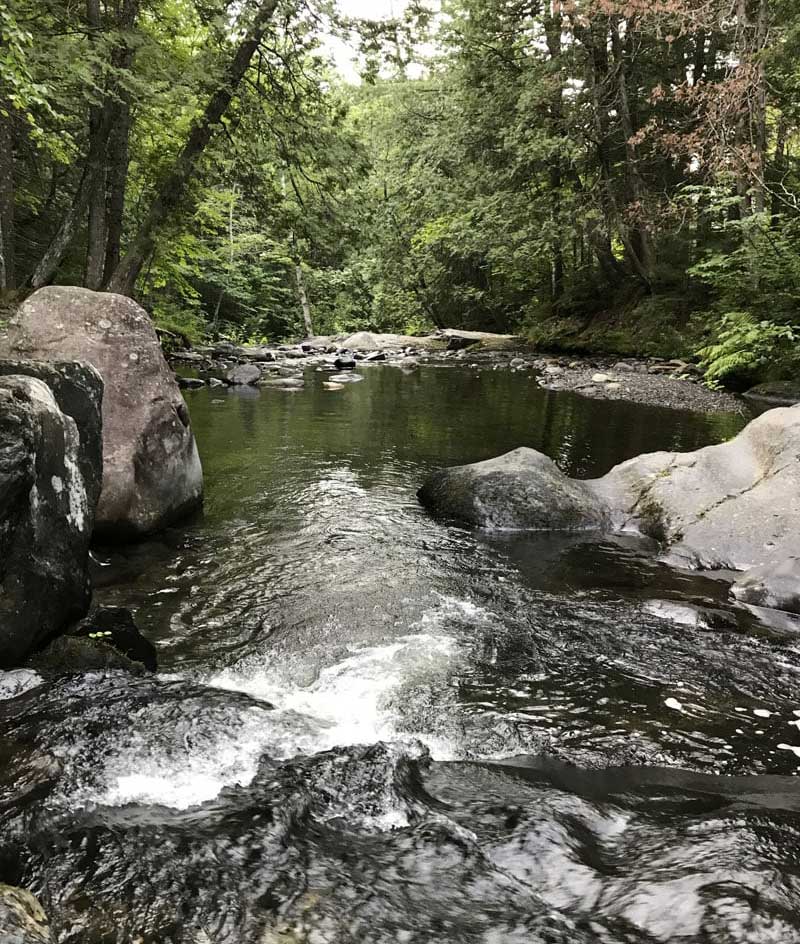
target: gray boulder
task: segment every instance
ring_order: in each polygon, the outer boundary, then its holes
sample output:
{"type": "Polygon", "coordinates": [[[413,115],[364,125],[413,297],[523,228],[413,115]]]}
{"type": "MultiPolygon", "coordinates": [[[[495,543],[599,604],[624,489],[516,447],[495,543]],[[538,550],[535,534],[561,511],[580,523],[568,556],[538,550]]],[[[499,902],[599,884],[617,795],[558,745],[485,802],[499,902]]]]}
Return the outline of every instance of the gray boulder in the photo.
{"type": "Polygon", "coordinates": [[[260,368],[254,364],[243,364],[235,367],[226,373],[226,381],[232,385],[257,385],[262,377],[260,368]]]}
{"type": "Polygon", "coordinates": [[[590,485],[615,511],[616,528],[638,530],[662,542],[673,562],[700,569],[748,570],[759,565],[780,561],[800,553],[800,407],[771,410],[754,420],[733,440],[689,453],[658,453],[640,456],[618,466],[590,485]]]}
{"type": "Polygon", "coordinates": [[[29,891],[0,883],[0,940],[5,944],[49,944],[53,940],[46,916],[38,900],[29,891]]]}
{"type": "Polygon", "coordinates": [[[771,410],[754,420],[733,440],[689,453],[657,453],[640,456],[618,466],[599,480],[580,482],[564,476],[548,458],[530,449],[519,449],[497,459],[432,474],[421,489],[420,498],[430,509],[480,527],[564,530],[591,528],[619,531],[637,531],[658,540],[671,562],[698,569],[749,570],[760,565],[774,565],[800,555],[800,407],[771,410]]]}
{"type": "Polygon", "coordinates": [[[22,306],[10,325],[9,342],[14,354],[48,361],[74,359],[94,365],[106,382],[103,400],[103,484],[94,527],[98,536],[116,539],[147,535],[200,506],[203,492],[202,470],[187,409],[174,378],[164,358],[153,324],[145,311],[128,297],[61,286],[39,289],[22,306]]]}
{"type": "Polygon", "coordinates": [[[781,610],[800,615],[800,558],[793,557],[782,561],[754,567],[732,584],[731,593],[735,599],[750,605],[781,610]]]}
{"type": "Polygon", "coordinates": [[[89,604],[88,555],[102,476],[102,445],[99,432],[102,380],[89,366],[28,365],[29,375],[18,373],[0,376],[0,667],[16,666],[33,649],[85,614],[89,604]],[[48,376],[58,373],[61,384],[51,380],[62,401],[58,402],[54,390],[36,375],[48,376]]]}
{"type": "Polygon", "coordinates": [[[773,405],[794,405],[800,403],[800,382],[786,381],[774,381],[760,384],[748,390],[744,395],[745,397],[773,405]]]}
{"type": "Polygon", "coordinates": [[[500,457],[482,462],[438,471],[430,475],[418,493],[421,503],[434,513],[454,518],[480,528],[508,530],[608,530],[611,525],[610,511],[588,484],[566,477],[548,457],[530,448],[519,448],[500,457]]]}

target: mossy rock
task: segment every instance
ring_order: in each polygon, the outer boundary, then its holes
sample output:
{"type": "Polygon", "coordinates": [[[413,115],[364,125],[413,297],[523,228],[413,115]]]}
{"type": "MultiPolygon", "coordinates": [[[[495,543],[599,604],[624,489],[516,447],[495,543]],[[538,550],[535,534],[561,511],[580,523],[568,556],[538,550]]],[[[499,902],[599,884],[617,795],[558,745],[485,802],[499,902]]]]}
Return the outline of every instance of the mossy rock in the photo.
{"type": "Polygon", "coordinates": [[[759,384],[743,393],[745,397],[770,403],[777,406],[782,405],[789,406],[800,403],[800,381],[774,381],[759,384]]]}
{"type": "Polygon", "coordinates": [[[52,940],[46,915],[39,902],[31,893],[21,888],[0,884],[0,940],[5,944],[49,944],[52,940]]]}

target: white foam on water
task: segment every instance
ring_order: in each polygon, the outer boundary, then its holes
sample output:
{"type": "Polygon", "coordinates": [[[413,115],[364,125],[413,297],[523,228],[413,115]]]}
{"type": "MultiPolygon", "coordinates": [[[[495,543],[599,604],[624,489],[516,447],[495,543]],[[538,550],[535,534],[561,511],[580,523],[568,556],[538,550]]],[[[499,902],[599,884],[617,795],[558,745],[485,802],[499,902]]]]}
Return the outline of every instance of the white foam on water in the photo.
{"type": "MultiPolygon", "coordinates": [[[[369,744],[381,741],[418,739],[414,733],[399,734],[394,723],[395,717],[390,705],[390,697],[404,682],[445,670],[457,655],[457,640],[452,637],[426,634],[411,634],[384,645],[357,649],[340,661],[322,669],[310,685],[300,688],[287,686],[287,667],[266,661],[224,671],[210,678],[207,683],[218,688],[241,692],[274,705],[276,719],[283,718],[293,722],[299,717],[310,721],[301,732],[294,723],[287,725],[285,743],[272,742],[272,756],[289,757],[299,753],[310,754],[336,747],[369,744]]],[[[444,746],[428,744],[432,748],[444,746]]]]}
{"type": "MultiPolygon", "coordinates": [[[[250,714],[242,712],[237,727],[206,733],[181,749],[143,742],[126,744],[106,762],[103,789],[83,796],[80,800],[102,805],[157,804],[183,809],[211,800],[226,786],[251,783],[263,753],[278,760],[344,747],[386,741],[404,742],[423,741],[436,759],[452,759],[459,755],[450,741],[396,728],[399,717],[392,697],[408,683],[424,685],[447,677],[460,660],[462,648],[457,638],[446,630],[453,620],[472,623],[489,621],[490,614],[470,602],[441,596],[435,605],[421,616],[408,634],[376,646],[352,647],[343,659],[322,668],[308,686],[298,686],[291,673],[298,654],[266,652],[201,680],[212,688],[242,693],[273,706],[272,711],[256,705],[250,714]]],[[[375,822],[386,829],[404,824],[404,811],[394,808],[387,797],[387,809],[375,822]]]]}
{"type": "Polygon", "coordinates": [[[180,745],[150,741],[146,734],[140,735],[133,729],[130,739],[106,756],[101,777],[102,788],[84,788],[69,798],[70,802],[85,805],[119,806],[131,803],[162,805],[183,810],[213,799],[225,786],[248,785],[256,774],[268,728],[265,724],[265,710],[255,709],[239,713],[236,728],[226,728],[200,735],[196,741],[188,735],[180,745]]]}

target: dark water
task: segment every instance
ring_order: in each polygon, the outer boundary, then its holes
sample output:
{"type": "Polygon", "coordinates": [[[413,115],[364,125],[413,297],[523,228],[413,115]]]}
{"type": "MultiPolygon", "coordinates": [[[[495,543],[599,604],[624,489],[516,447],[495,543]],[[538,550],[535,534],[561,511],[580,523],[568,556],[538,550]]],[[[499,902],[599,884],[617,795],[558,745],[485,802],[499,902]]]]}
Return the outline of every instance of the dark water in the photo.
{"type": "Polygon", "coordinates": [[[98,551],[98,600],[135,607],[139,624],[158,644],[163,674],[150,680],[113,675],[38,685],[22,674],[0,676],[8,697],[0,705],[0,880],[34,888],[52,915],[59,942],[73,944],[431,942],[684,942],[800,942],[800,791],[800,658],[794,626],[768,629],[727,603],[725,583],[665,569],[646,544],[627,540],[480,535],[430,520],[416,503],[415,490],[433,467],[482,459],[523,444],[544,450],[569,474],[592,477],[642,450],[694,448],[735,434],[743,417],[704,417],[543,392],[526,375],[462,369],[373,367],[359,384],[328,392],[313,372],[303,392],[201,390],[187,396],[207,475],[206,516],[135,549],[98,551]]]}

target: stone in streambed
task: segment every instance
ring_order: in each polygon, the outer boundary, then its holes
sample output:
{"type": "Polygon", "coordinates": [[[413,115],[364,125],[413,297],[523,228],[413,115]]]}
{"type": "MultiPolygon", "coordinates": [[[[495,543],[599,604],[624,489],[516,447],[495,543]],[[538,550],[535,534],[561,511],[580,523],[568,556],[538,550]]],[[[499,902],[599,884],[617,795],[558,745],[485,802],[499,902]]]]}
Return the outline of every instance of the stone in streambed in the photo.
{"type": "Polygon", "coordinates": [[[53,286],[40,289],[28,298],[10,324],[9,343],[14,354],[50,361],[73,359],[93,365],[103,378],[103,483],[95,521],[96,535],[111,539],[137,538],[151,533],[196,509],[202,503],[203,487],[202,470],[192,430],[188,410],[162,352],[152,321],[142,307],[124,296],[67,286],[53,286]]]}
{"type": "Polygon", "coordinates": [[[335,374],[330,377],[330,382],[341,384],[354,383],[364,380],[362,376],[356,373],[348,373],[346,374],[335,374]]]}
{"type": "Polygon", "coordinates": [[[200,378],[186,377],[178,375],[176,378],[178,385],[181,389],[198,389],[206,387],[206,381],[200,378]]]}
{"type": "Polygon", "coordinates": [[[13,363],[14,371],[28,370],[31,375],[11,374],[0,377],[0,668],[14,667],[31,651],[85,613],[89,603],[88,556],[102,473],[102,445],[100,437],[100,407],[103,385],[97,372],[85,365],[46,365],[13,363]],[[40,378],[49,378],[52,388],[40,378]]]}
{"type": "Polygon", "coordinates": [[[439,471],[430,475],[418,493],[420,501],[432,512],[457,519],[478,527],[491,529],[580,531],[610,529],[610,514],[604,504],[586,483],[573,480],[564,475],[550,459],[535,450],[523,447],[492,460],[439,471]]]}
{"type": "Polygon", "coordinates": [[[143,665],[150,672],[157,672],[157,654],[155,646],[141,632],[136,625],[131,611],[123,607],[95,607],[89,615],[69,631],[70,636],[79,638],[102,639],[128,658],[143,665]]]}
{"type": "Polygon", "coordinates": [[[337,355],[334,361],[334,365],[337,371],[348,370],[354,370],[356,366],[356,361],[354,356],[348,351],[340,351],[337,355]]]}
{"type": "Polygon", "coordinates": [[[734,583],[731,588],[731,594],[737,601],[756,606],[781,610],[800,615],[800,558],[793,557],[785,560],[752,568],[734,583]]]}
{"type": "Polygon", "coordinates": [[[786,381],[775,381],[760,384],[748,390],[743,396],[775,405],[794,405],[800,403],[800,382],[786,381]]]}
{"type": "Polygon", "coordinates": [[[755,419],[733,440],[689,453],[663,452],[640,456],[616,467],[603,478],[592,481],[576,481],[563,475],[547,457],[528,449],[520,449],[497,459],[432,474],[420,490],[421,501],[432,510],[481,527],[564,530],[591,527],[613,531],[637,531],[659,541],[669,561],[697,569],[746,570],[800,556],[800,406],[770,411],[755,419]]]}
{"type": "Polygon", "coordinates": [[[303,378],[295,376],[291,377],[279,377],[281,376],[262,380],[260,386],[267,389],[290,390],[299,390],[304,388],[305,382],[303,378]]]}
{"type": "Polygon", "coordinates": [[[0,940],[5,944],[50,944],[53,940],[47,918],[39,901],[29,892],[21,888],[0,884],[0,940]]]}
{"type": "Polygon", "coordinates": [[[262,375],[260,368],[254,364],[241,364],[228,371],[226,375],[226,379],[229,384],[236,386],[241,385],[241,386],[256,385],[260,382],[262,375]]]}

